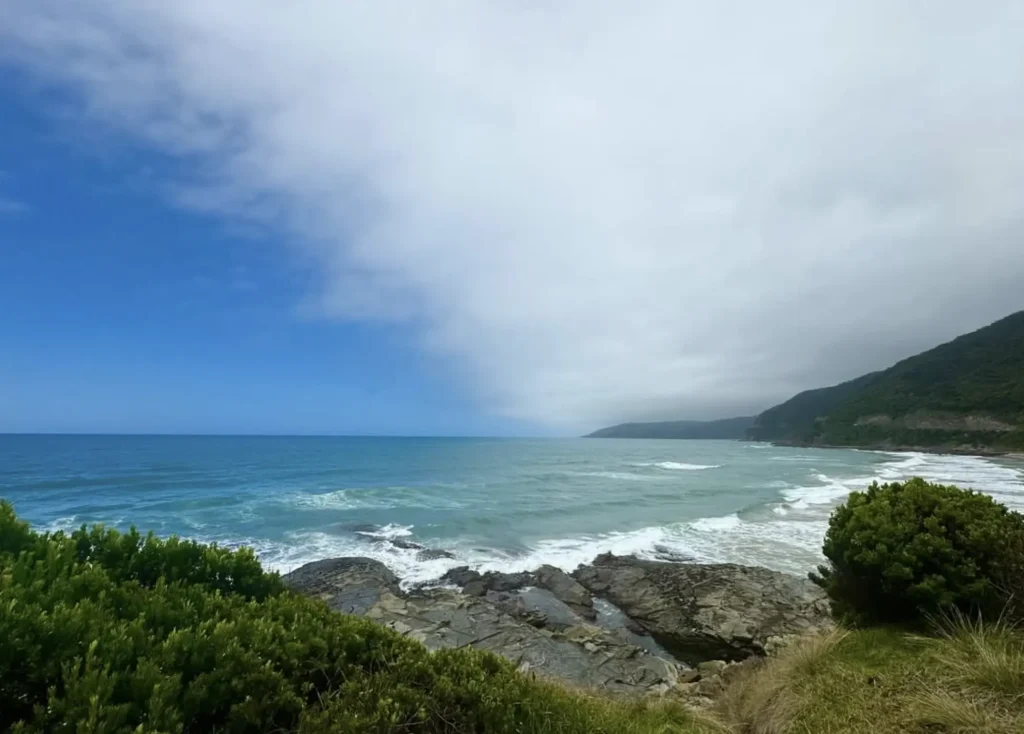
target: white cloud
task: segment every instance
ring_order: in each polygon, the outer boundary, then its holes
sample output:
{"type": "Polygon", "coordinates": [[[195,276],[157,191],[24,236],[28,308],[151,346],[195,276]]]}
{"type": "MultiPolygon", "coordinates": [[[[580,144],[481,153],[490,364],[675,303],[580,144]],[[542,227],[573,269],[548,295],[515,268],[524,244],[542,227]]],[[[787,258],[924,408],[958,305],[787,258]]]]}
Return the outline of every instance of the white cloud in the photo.
{"type": "Polygon", "coordinates": [[[647,2],[396,2],[141,0],[8,0],[0,9],[0,45],[12,61],[80,90],[88,115],[196,162],[201,174],[177,201],[235,217],[259,216],[288,229],[321,266],[323,290],[310,296],[323,314],[360,319],[412,319],[426,347],[444,356],[489,409],[571,429],[634,418],[714,416],[760,408],[799,389],[851,377],[1024,307],[1024,132],[1024,4],[1002,0],[971,6],[957,2],[647,2]]]}

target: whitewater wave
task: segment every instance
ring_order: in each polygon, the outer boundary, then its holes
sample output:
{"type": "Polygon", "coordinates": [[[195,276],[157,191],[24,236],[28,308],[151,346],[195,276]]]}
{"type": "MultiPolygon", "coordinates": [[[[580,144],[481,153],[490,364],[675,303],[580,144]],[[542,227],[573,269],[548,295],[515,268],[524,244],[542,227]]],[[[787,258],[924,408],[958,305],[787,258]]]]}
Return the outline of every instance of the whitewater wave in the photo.
{"type": "Polygon", "coordinates": [[[400,578],[405,588],[435,581],[452,568],[465,565],[480,571],[511,572],[533,570],[543,565],[551,565],[570,572],[601,554],[632,555],[649,560],[684,559],[705,563],[727,562],[766,566],[780,571],[803,574],[821,560],[819,551],[825,523],[767,521],[748,522],[735,514],[628,531],[541,540],[522,553],[472,546],[461,540],[443,547],[456,557],[423,561],[418,558],[419,550],[395,547],[389,540],[413,536],[413,527],[395,524],[345,535],[322,532],[295,532],[278,542],[244,538],[233,545],[248,545],[254,548],[266,567],[286,574],[306,563],[331,557],[362,556],[383,562],[400,578]]]}
{"type": "Polygon", "coordinates": [[[818,483],[813,485],[782,487],[780,493],[786,501],[785,509],[807,510],[816,505],[831,507],[840,503],[853,491],[863,490],[873,482],[904,481],[913,477],[920,477],[928,481],[950,484],[985,492],[1012,509],[1024,510],[1024,475],[1014,468],[1001,465],[983,457],[943,455],[919,453],[876,452],[895,457],[875,467],[875,475],[836,478],[819,471],[812,472],[812,478],[818,483]]]}
{"type": "Polygon", "coordinates": [[[780,490],[780,494],[784,497],[791,509],[805,510],[814,505],[834,505],[840,503],[853,491],[864,488],[877,478],[873,476],[863,476],[844,479],[835,479],[820,472],[813,472],[811,477],[820,483],[816,485],[791,487],[780,490]]]}
{"type": "Polygon", "coordinates": [[[403,508],[436,509],[455,509],[460,507],[459,503],[432,490],[449,489],[448,485],[439,484],[424,488],[400,486],[359,488],[345,488],[327,492],[295,492],[283,495],[278,500],[286,505],[313,510],[383,510],[403,508]]]}
{"type": "Polygon", "coordinates": [[[345,557],[365,557],[381,562],[396,574],[405,588],[437,580],[450,568],[464,565],[479,566],[483,558],[462,556],[456,547],[445,548],[457,557],[422,560],[417,556],[422,550],[414,547],[403,548],[390,543],[392,539],[412,537],[412,527],[391,524],[374,531],[356,531],[351,534],[338,534],[319,531],[298,531],[287,534],[282,542],[252,539],[242,543],[254,548],[264,566],[282,573],[288,573],[307,563],[328,558],[345,557]]]}
{"type": "Polygon", "coordinates": [[[727,531],[734,530],[740,526],[743,522],[737,513],[725,516],[710,518],[704,518],[691,522],[689,525],[692,529],[700,531],[727,531]]]}
{"type": "Polygon", "coordinates": [[[685,463],[681,462],[663,461],[652,465],[662,469],[671,470],[696,471],[722,468],[721,465],[706,465],[685,463]]]}
{"type": "Polygon", "coordinates": [[[923,454],[912,454],[883,465],[881,477],[888,481],[903,479],[909,476],[919,476],[930,481],[943,482],[990,493],[998,493],[1024,500],[1024,474],[1017,469],[983,457],[923,454]]]}
{"type": "MultiPolygon", "coordinates": [[[[481,547],[466,538],[442,542],[416,539],[426,547],[443,548],[456,557],[420,561],[418,548],[397,548],[391,540],[415,537],[415,526],[395,522],[381,526],[353,528],[346,532],[292,532],[279,541],[244,539],[235,544],[253,546],[267,566],[286,573],[309,561],[342,556],[361,556],[376,559],[391,568],[406,587],[434,581],[455,566],[467,566],[482,571],[529,571],[546,564],[570,571],[602,554],[631,555],[653,560],[684,559],[707,563],[727,562],[762,566],[803,576],[822,561],[821,545],[831,510],[853,491],[863,489],[873,481],[896,481],[915,476],[985,491],[1014,509],[1024,509],[1024,473],[984,458],[919,454],[892,454],[874,466],[864,467],[859,475],[846,477],[828,466],[834,462],[815,455],[812,461],[823,469],[808,469],[805,480],[773,480],[759,484],[779,499],[735,513],[625,531],[552,538],[529,543],[523,551],[481,547]]],[[[352,501],[378,509],[395,500],[404,508],[409,506],[412,489],[391,498],[348,489],[325,493],[293,496],[288,500],[319,508],[330,507],[352,508],[352,501]]],[[[629,481],[647,481],[667,478],[670,471],[692,471],[719,468],[714,465],[685,464],[678,462],[653,462],[645,465],[666,472],[580,471],[565,474],[629,481]]],[[[71,516],[54,522],[66,526],[76,521],[71,516]]]]}
{"type": "Polygon", "coordinates": [[[370,538],[386,540],[412,536],[412,525],[405,526],[392,523],[373,530],[355,530],[355,534],[370,538]]]}
{"type": "Polygon", "coordinates": [[[663,560],[667,557],[685,558],[700,563],[736,563],[765,566],[781,571],[803,575],[821,561],[820,546],[825,527],[824,523],[767,521],[763,522],[742,521],[736,514],[717,518],[706,518],[690,522],[600,535],[546,540],[536,543],[530,551],[521,555],[487,558],[477,566],[480,570],[509,572],[531,570],[545,564],[571,571],[583,564],[590,563],[599,554],[631,555],[650,560],[663,560]]]}
{"type": "Polygon", "coordinates": [[[301,492],[282,497],[282,502],[290,505],[312,509],[352,510],[367,509],[392,509],[397,506],[392,498],[375,496],[364,490],[347,488],[321,493],[313,493],[301,492]]]}
{"type": "Polygon", "coordinates": [[[82,523],[78,519],[77,515],[71,515],[54,519],[54,520],[39,527],[38,529],[44,532],[52,533],[57,532],[62,532],[69,533],[79,529],[82,523]]]}
{"type": "Polygon", "coordinates": [[[590,477],[594,477],[624,481],[649,481],[655,477],[648,475],[629,472],[605,471],[574,471],[565,473],[573,476],[590,477]]]}

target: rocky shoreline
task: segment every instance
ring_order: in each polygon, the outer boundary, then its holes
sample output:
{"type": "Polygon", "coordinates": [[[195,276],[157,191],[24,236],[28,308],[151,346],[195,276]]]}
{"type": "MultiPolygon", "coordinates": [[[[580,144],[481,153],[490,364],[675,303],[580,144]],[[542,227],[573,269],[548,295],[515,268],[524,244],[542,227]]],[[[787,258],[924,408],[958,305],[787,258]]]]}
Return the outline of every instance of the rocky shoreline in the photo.
{"type": "Polygon", "coordinates": [[[764,656],[793,637],[832,627],[823,592],[808,580],[761,568],[724,564],[670,563],[604,554],[570,574],[548,565],[526,573],[480,573],[464,567],[451,570],[435,585],[403,590],[397,577],[382,563],[366,558],[335,558],[308,564],[282,577],[294,591],[322,599],[339,612],[365,616],[419,641],[431,649],[469,647],[492,651],[512,661],[522,669],[578,687],[624,696],[679,694],[700,703],[716,692],[734,669],[764,656]]]}

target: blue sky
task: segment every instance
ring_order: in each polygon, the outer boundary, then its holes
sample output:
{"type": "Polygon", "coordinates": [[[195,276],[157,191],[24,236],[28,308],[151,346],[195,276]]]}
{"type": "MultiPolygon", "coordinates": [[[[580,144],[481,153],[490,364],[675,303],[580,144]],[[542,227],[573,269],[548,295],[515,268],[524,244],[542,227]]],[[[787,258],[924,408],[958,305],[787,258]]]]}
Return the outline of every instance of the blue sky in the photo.
{"type": "Polygon", "coordinates": [[[0,76],[0,322],[0,432],[313,433],[427,435],[534,435],[539,429],[527,423],[491,416],[480,409],[436,362],[424,357],[408,330],[396,325],[370,325],[305,315],[301,307],[308,282],[315,277],[280,241],[288,235],[265,229],[244,228],[169,205],[162,191],[174,172],[175,162],[102,129],[74,130],[67,97],[14,74],[0,76]]]}
{"type": "Polygon", "coordinates": [[[894,3],[888,0],[750,3],[738,17],[730,4],[649,0],[641,13],[627,3],[583,1],[450,3],[245,0],[3,0],[0,17],[0,430],[573,435],[627,420],[705,419],[754,414],[803,390],[857,377],[1024,309],[1024,45],[1024,2],[993,0],[980,9],[962,2],[894,3]]]}

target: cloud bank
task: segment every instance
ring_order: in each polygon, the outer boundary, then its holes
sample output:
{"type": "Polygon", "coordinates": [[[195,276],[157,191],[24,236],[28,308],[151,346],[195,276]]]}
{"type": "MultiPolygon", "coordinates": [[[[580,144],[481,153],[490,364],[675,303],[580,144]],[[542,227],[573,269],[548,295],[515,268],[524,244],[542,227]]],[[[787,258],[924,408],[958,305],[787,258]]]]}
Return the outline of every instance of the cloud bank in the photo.
{"type": "Polygon", "coordinates": [[[264,0],[7,0],[0,8],[0,54],[9,62],[76,91],[81,115],[183,159],[194,173],[178,187],[174,203],[278,228],[323,277],[305,307],[327,317],[411,321],[427,350],[440,356],[488,410],[570,430],[630,419],[717,417],[760,409],[799,390],[856,376],[1024,307],[1024,16],[1022,2],[727,2],[561,0],[520,2],[264,0]]]}

